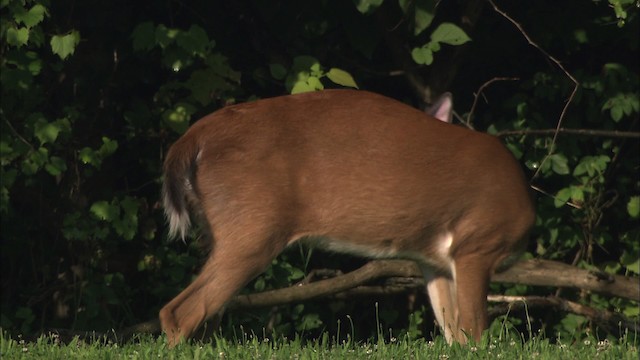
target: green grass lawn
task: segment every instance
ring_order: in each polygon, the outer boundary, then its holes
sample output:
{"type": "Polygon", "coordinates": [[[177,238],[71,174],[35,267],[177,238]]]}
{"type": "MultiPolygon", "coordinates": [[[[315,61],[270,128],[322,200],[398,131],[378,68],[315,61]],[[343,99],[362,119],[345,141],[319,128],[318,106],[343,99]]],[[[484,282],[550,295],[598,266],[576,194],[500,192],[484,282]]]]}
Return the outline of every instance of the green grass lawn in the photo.
{"type": "Polygon", "coordinates": [[[54,336],[42,337],[32,343],[17,339],[12,339],[4,332],[0,332],[0,359],[7,359],[250,359],[254,360],[263,359],[551,359],[555,360],[566,359],[588,360],[593,359],[638,359],[637,335],[629,336],[618,341],[588,339],[570,344],[558,343],[545,338],[537,338],[524,342],[519,339],[490,339],[483,344],[472,346],[447,345],[441,336],[434,341],[399,339],[392,338],[386,341],[377,341],[361,343],[352,343],[347,341],[337,344],[329,340],[327,335],[324,339],[313,341],[303,341],[299,339],[261,340],[251,337],[238,341],[219,339],[208,342],[191,342],[169,349],[163,337],[158,338],[146,336],[122,345],[107,342],[99,340],[87,343],[76,339],[67,344],[60,344],[54,336]]]}

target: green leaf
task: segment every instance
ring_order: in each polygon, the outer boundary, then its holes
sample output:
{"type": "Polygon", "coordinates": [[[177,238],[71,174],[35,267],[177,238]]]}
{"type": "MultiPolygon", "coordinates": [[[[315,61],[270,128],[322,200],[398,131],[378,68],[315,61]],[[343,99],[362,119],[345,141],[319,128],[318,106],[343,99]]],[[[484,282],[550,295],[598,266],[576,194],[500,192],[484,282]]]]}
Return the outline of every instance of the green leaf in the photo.
{"type": "Polygon", "coordinates": [[[582,188],[580,187],[574,186],[570,186],[571,192],[571,200],[577,203],[582,203],[584,200],[584,192],[582,188]]]}
{"type": "Polygon", "coordinates": [[[187,130],[191,116],[196,110],[195,107],[187,103],[180,103],[175,105],[174,109],[167,110],[162,114],[163,119],[168,126],[175,131],[180,134],[184,133],[187,130]]]}
{"type": "Polygon", "coordinates": [[[606,169],[607,165],[610,160],[610,157],[605,155],[601,155],[599,156],[586,156],[582,158],[578,164],[574,169],[573,174],[574,176],[578,176],[582,175],[586,173],[590,176],[603,173],[606,169]]]}
{"type": "Polygon", "coordinates": [[[93,204],[90,208],[90,212],[97,218],[100,220],[108,221],[109,222],[113,221],[119,217],[120,211],[119,207],[110,203],[106,201],[98,201],[93,204]]]}
{"type": "Polygon", "coordinates": [[[636,304],[632,304],[632,305],[625,307],[623,311],[623,314],[630,318],[637,317],[639,314],[640,316],[640,306],[639,308],[636,304]]]}
{"type": "Polygon", "coordinates": [[[314,76],[310,76],[307,80],[307,82],[311,88],[315,91],[316,90],[322,90],[325,88],[324,87],[319,78],[314,76]]]}
{"type": "Polygon", "coordinates": [[[623,115],[623,110],[621,106],[615,106],[611,108],[610,113],[611,117],[615,122],[619,122],[622,119],[623,115]]]}
{"type": "Polygon", "coordinates": [[[523,149],[521,145],[519,144],[510,143],[506,143],[505,146],[509,149],[516,159],[521,159],[523,155],[523,149]]]}
{"type": "Polygon", "coordinates": [[[327,72],[327,77],[333,82],[340,85],[354,88],[358,88],[357,84],[351,75],[347,72],[343,70],[336,68],[332,68],[327,72]]]}
{"type": "Polygon", "coordinates": [[[292,94],[313,91],[323,88],[322,84],[317,79],[323,75],[322,68],[318,60],[311,56],[302,55],[304,56],[298,56],[294,58],[291,70],[285,81],[285,86],[292,94]],[[309,80],[313,74],[314,80],[309,80]]]}
{"type": "Polygon", "coordinates": [[[14,19],[18,22],[24,24],[28,29],[40,23],[44,18],[46,12],[46,8],[40,4],[36,4],[28,11],[23,11],[14,13],[14,19]]]}
{"type": "Polygon", "coordinates": [[[353,0],[354,4],[355,4],[358,11],[363,14],[369,14],[379,7],[383,2],[385,0],[353,0]]]}
{"type": "Polygon", "coordinates": [[[31,85],[33,81],[33,76],[28,71],[19,69],[12,69],[3,67],[0,73],[0,80],[4,90],[19,90],[24,91],[30,89],[31,85]]]}
{"type": "Polygon", "coordinates": [[[117,140],[112,140],[106,137],[102,137],[102,141],[103,143],[98,151],[99,156],[103,159],[114,153],[117,149],[118,148],[118,144],[117,140]]]}
{"type": "Polygon", "coordinates": [[[414,61],[418,64],[430,65],[433,61],[433,53],[431,49],[425,46],[423,47],[417,48],[417,47],[413,49],[411,54],[414,61]]]}
{"type": "Polygon", "coordinates": [[[162,48],[166,48],[169,45],[174,42],[180,32],[179,29],[168,28],[164,25],[160,24],[156,29],[155,34],[156,43],[162,48]]]}
{"type": "Polygon", "coordinates": [[[228,81],[232,82],[235,85],[239,85],[241,78],[241,73],[233,70],[231,66],[229,65],[228,60],[225,56],[216,53],[208,56],[205,60],[205,64],[211,68],[215,73],[223,77],[228,81]]]}
{"type": "Polygon", "coordinates": [[[50,123],[45,120],[41,118],[35,123],[34,135],[39,139],[41,145],[48,143],[54,143],[56,140],[61,130],[62,130],[59,124],[55,122],[50,123]]]}
{"type": "Polygon", "coordinates": [[[287,70],[282,64],[276,63],[269,65],[270,72],[272,77],[278,80],[282,80],[286,77],[287,73],[287,70]]]}
{"type": "Polygon", "coordinates": [[[441,48],[440,43],[439,43],[435,41],[431,41],[425,45],[426,48],[430,50],[431,50],[432,53],[438,52],[441,48]]]}
{"type": "Polygon", "coordinates": [[[85,164],[89,164],[94,166],[98,169],[101,164],[101,159],[99,158],[97,153],[92,149],[88,147],[84,147],[86,148],[81,149],[79,153],[79,157],[81,161],[85,164]]]}
{"type": "Polygon", "coordinates": [[[460,45],[465,43],[471,40],[467,35],[461,28],[456,25],[452,23],[442,23],[437,27],[431,35],[431,39],[436,42],[440,42],[445,43],[451,45],[460,45]]]}
{"type": "Polygon", "coordinates": [[[189,79],[186,83],[186,85],[191,91],[193,97],[203,106],[210,104],[214,98],[214,94],[219,93],[220,90],[228,90],[233,87],[227,82],[212,69],[206,69],[204,70],[199,70],[193,71],[189,79]]]}
{"type": "Polygon", "coordinates": [[[137,25],[132,34],[133,46],[134,51],[147,51],[152,49],[156,44],[155,27],[152,22],[144,22],[137,25]]]}
{"type": "Polygon", "coordinates": [[[568,165],[568,161],[566,157],[564,155],[560,154],[554,154],[550,156],[549,155],[548,161],[550,161],[552,170],[556,173],[560,175],[566,175],[570,173],[570,171],[568,165]]]}
{"type": "Polygon", "coordinates": [[[626,269],[636,274],[640,274],[640,257],[632,252],[630,252],[624,251],[620,259],[620,263],[625,266],[626,269]]]}
{"type": "Polygon", "coordinates": [[[627,205],[627,209],[628,213],[631,217],[631,218],[636,219],[640,217],[640,196],[632,196],[629,201],[627,205]]]}
{"type": "Polygon", "coordinates": [[[18,29],[12,27],[7,29],[6,34],[6,40],[9,45],[20,47],[21,46],[26,45],[29,39],[29,30],[23,27],[18,29]]]}
{"type": "Polygon", "coordinates": [[[117,150],[118,146],[117,140],[112,140],[106,137],[102,137],[102,141],[103,143],[98,150],[94,150],[88,147],[86,147],[80,150],[79,155],[80,160],[85,164],[91,165],[99,169],[104,159],[112,154],[117,150]]]}
{"type": "Polygon", "coordinates": [[[625,115],[629,116],[636,112],[640,111],[640,97],[635,93],[618,93],[613,97],[609,98],[605,103],[602,108],[602,110],[609,110],[611,118],[616,122],[619,122],[625,115]]]}
{"type": "Polygon", "coordinates": [[[438,1],[430,0],[416,0],[414,35],[416,36],[423,32],[426,28],[430,26],[435,16],[435,7],[438,1]]]}
{"type": "Polygon", "coordinates": [[[209,50],[210,42],[207,34],[204,29],[196,25],[192,25],[187,32],[181,32],[177,34],[176,41],[177,45],[181,47],[185,50],[191,55],[197,55],[204,56],[209,50]]]}
{"type": "Polygon", "coordinates": [[[226,58],[214,54],[207,58],[206,63],[209,67],[201,70],[197,70],[193,71],[186,85],[191,91],[194,98],[203,106],[209,105],[215,98],[215,94],[218,94],[233,90],[238,83],[240,78],[239,74],[229,67],[226,58]]]}
{"type": "Polygon", "coordinates": [[[22,165],[22,170],[25,174],[29,175],[33,175],[41,168],[46,164],[49,156],[48,149],[41,147],[35,151],[30,151],[27,157],[23,160],[22,165]]]}
{"type": "Polygon", "coordinates": [[[266,283],[264,277],[260,277],[258,278],[257,278],[254,284],[254,289],[259,292],[264,291],[266,286],[266,283]]]}
{"type": "Polygon", "coordinates": [[[49,158],[49,163],[45,165],[45,170],[50,174],[53,176],[57,176],[67,170],[67,167],[65,162],[62,158],[54,156],[53,156],[49,158]]]}
{"type": "Polygon", "coordinates": [[[63,60],[74,53],[76,48],[80,41],[80,33],[74,29],[73,31],[66,35],[54,35],[51,39],[50,43],[53,53],[59,56],[63,60]]]}
{"type": "Polygon", "coordinates": [[[404,13],[409,16],[414,15],[414,35],[416,36],[423,32],[428,26],[430,26],[435,15],[435,7],[438,1],[430,0],[399,0],[399,5],[404,13]]]}
{"type": "Polygon", "coordinates": [[[566,204],[571,197],[572,193],[572,190],[569,186],[568,188],[564,188],[559,191],[556,195],[554,199],[554,206],[558,208],[561,207],[566,204]]]}
{"type": "Polygon", "coordinates": [[[139,206],[139,204],[133,197],[127,196],[125,197],[124,197],[120,203],[121,206],[127,215],[137,214],[139,206]]]}
{"type": "Polygon", "coordinates": [[[322,321],[320,318],[319,314],[315,313],[307,313],[309,314],[304,314],[300,323],[296,324],[296,330],[301,331],[303,331],[315,329],[321,326],[322,325],[322,321]]]}
{"type": "Polygon", "coordinates": [[[293,61],[292,72],[306,71],[309,72],[319,71],[321,67],[319,61],[314,57],[306,55],[302,55],[294,58],[293,61]]]}
{"type": "Polygon", "coordinates": [[[294,84],[291,91],[291,94],[294,94],[308,92],[316,91],[316,89],[305,81],[299,81],[294,84]]]}
{"type": "Polygon", "coordinates": [[[34,318],[35,320],[35,315],[34,315],[32,310],[28,307],[20,307],[15,311],[15,316],[20,319],[31,321],[33,321],[34,318]]]}
{"type": "Polygon", "coordinates": [[[121,219],[118,219],[113,222],[114,230],[115,228],[117,234],[121,236],[126,240],[130,240],[134,237],[137,232],[138,228],[138,212],[139,204],[134,198],[127,196],[119,202],[120,206],[124,212],[124,213],[121,219]]]}

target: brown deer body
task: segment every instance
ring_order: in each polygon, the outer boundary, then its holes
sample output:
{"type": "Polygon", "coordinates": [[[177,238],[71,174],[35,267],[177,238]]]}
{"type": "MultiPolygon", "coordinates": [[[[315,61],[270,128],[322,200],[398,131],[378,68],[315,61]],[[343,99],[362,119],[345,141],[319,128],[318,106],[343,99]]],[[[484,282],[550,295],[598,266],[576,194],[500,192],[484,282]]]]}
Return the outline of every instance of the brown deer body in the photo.
{"type": "Polygon", "coordinates": [[[170,235],[185,236],[189,226],[189,211],[198,216],[212,239],[212,250],[198,278],[159,312],[162,327],[172,345],[189,336],[208,318],[218,313],[227,301],[249,281],[261,273],[284,248],[301,239],[314,239],[325,248],[372,257],[403,257],[417,260],[425,273],[428,293],[437,319],[448,341],[466,342],[467,335],[477,340],[488,325],[486,300],[490,276],[502,264],[509,263],[522,251],[535,216],[527,182],[519,165],[508,150],[496,138],[442,122],[418,110],[386,97],[362,91],[330,90],[320,92],[286,96],[226,107],[197,121],[169,150],[164,166],[164,206],[170,225],[170,235]]]}

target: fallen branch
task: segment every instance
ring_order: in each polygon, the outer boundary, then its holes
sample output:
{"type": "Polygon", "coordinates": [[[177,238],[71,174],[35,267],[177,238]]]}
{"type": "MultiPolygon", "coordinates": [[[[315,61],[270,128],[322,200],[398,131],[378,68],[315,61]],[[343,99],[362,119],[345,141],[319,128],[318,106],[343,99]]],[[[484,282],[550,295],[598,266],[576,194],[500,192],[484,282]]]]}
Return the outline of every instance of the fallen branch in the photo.
{"type": "MultiPolygon", "coordinates": [[[[389,277],[401,277],[422,279],[422,274],[417,266],[413,261],[405,260],[375,260],[354,271],[337,277],[297,286],[247,295],[239,295],[228,304],[229,309],[275,306],[316,299],[329,296],[352,289],[377,279],[389,277]]],[[[633,300],[640,301],[640,286],[637,280],[630,279],[622,276],[590,271],[553,261],[541,260],[528,260],[516,264],[506,272],[495,274],[492,278],[493,282],[522,284],[526,285],[575,288],[633,300]]]]}
{"type": "MultiPolygon", "coordinates": [[[[238,295],[228,303],[227,310],[277,306],[325,298],[342,299],[350,299],[356,296],[367,296],[397,294],[424,288],[425,284],[421,271],[415,262],[407,260],[375,260],[354,271],[341,275],[334,271],[319,270],[314,272],[323,276],[338,275],[334,277],[313,282],[303,281],[291,287],[246,295],[238,295]],[[371,285],[372,281],[386,279],[386,282],[371,285]]],[[[570,265],[548,260],[527,260],[516,264],[505,272],[496,274],[492,278],[492,282],[581,289],[640,302],[640,284],[637,279],[595,271],[580,269],[570,265]]],[[[560,310],[570,312],[588,317],[603,324],[612,324],[617,321],[627,327],[635,329],[638,325],[617,314],[592,308],[556,297],[510,297],[491,295],[489,301],[509,302],[517,306],[518,301],[529,306],[552,306],[560,310]]],[[[151,320],[124,329],[117,333],[107,333],[106,336],[121,339],[129,339],[136,334],[145,333],[160,333],[160,326],[158,320],[151,320]]],[[[95,336],[101,335],[91,332],[71,332],[76,335],[95,336]]],[[[498,307],[491,314],[505,314],[506,310],[498,307]]]]}
{"type": "Polygon", "coordinates": [[[594,322],[599,326],[611,333],[624,329],[628,329],[633,332],[640,333],[640,325],[637,321],[633,321],[620,314],[605,310],[597,309],[571,301],[555,296],[549,296],[545,297],[537,296],[518,296],[488,295],[488,302],[501,302],[506,304],[495,306],[490,309],[489,314],[490,318],[494,318],[498,316],[506,314],[512,311],[520,311],[527,308],[531,308],[542,307],[547,308],[551,307],[561,311],[568,312],[585,317],[594,322]]]}
{"type": "Polygon", "coordinates": [[[311,300],[331,295],[348,290],[377,279],[388,277],[423,277],[418,267],[413,261],[397,260],[378,260],[369,262],[362,267],[356,270],[334,278],[318,281],[313,283],[247,295],[239,295],[232,299],[227,306],[228,309],[264,307],[288,304],[303,301],[311,300]]]}
{"type": "Polygon", "coordinates": [[[581,269],[560,262],[534,259],[520,262],[505,272],[496,274],[492,278],[492,282],[507,283],[513,283],[536,286],[558,287],[580,289],[636,301],[640,301],[640,283],[637,278],[633,278],[617,275],[608,274],[601,271],[593,271],[581,269]]]}

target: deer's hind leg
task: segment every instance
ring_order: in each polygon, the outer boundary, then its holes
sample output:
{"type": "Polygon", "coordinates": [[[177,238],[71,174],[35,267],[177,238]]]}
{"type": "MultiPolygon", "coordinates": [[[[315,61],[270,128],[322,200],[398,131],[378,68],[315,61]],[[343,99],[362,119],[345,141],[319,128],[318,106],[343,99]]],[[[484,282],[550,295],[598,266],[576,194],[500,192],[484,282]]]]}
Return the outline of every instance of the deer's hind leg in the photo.
{"type": "Polygon", "coordinates": [[[274,258],[283,250],[289,240],[287,234],[281,232],[282,225],[275,221],[277,214],[273,214],[273,210],[268,202],[241,202],[235,209],[232,205],[225,208],[208,206],[204,200],[203,207],[205,216],[213,237],[212,249],[200,273],[192,283],[160,310],[161,329],[167,334],[170,345],[175,345],[182,339],[189,338],[207,319],[221,312],[227,302],[247,283],[266,269],[274,258]]]}

